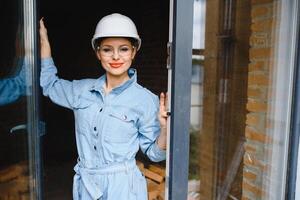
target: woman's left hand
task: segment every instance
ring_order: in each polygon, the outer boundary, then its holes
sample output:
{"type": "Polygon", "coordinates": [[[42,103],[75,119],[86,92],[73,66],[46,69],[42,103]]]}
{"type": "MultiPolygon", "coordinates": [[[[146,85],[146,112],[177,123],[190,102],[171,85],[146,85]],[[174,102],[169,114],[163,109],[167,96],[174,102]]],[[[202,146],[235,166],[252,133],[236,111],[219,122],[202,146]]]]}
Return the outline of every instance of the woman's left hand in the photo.
{"type": "Polygon", "coordinates": [[[167,137],[167,119],[170,113],[168,111],[168,94],[161,93],[160,96],[160,105],[159,110],[158,117],[160,124],[161,131],[157,141],[157,144],[159,148],[164,150],[166,149],[167,137]]]}
{"type": "Polygon", "coordinates": [[[167,126],[168,110],[167,112],[168,108],[168,97],[167,93],[165,94],[166,93],[161,93],[160,96],[160,100],[159,115],[159,119],[161,128],[166,128],[167,126]]]}

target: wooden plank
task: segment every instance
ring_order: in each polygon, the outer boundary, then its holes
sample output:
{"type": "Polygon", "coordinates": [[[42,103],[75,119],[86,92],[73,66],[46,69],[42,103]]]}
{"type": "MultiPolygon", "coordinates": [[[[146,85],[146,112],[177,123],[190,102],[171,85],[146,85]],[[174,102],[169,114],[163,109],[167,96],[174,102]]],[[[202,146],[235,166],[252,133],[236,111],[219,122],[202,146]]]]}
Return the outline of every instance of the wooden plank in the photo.
{"type": "Polygon", "coordinates": [[[149,192],[154,191],[158,191],[158,186],[160,185],[156,182],[150,179],[147,179],[147,188],[149,192]]]}
{"type": "Polygon", "coordinates": [[[148,192],[148,200],[157,200],[158,195],[158,191],[150,191],[152,192],[148,192]]]}
{"type": "Polygon", "coordinates": [[[155,173],[159,174],[161,176],[165,177],[165,169],[163,167],[155,165],[149,165],[148,169],[155,173]]]}
{"type": "Polygon", "coordinates": [[[142,162],[138,161],[136,161],[136,163],[140,170],[143,171],[144,169],[144,164],[142,162]]]}
{"type": "Polygon", "coordinates": [[[27,166],[22,164],[23,165],[14,165],[0,171],[0,183],[10,181],[8,180],[14,179],[23,174],[27,172],[27,166]]]}
{"type": "Polygon", "coordinates": [[[19,177],[21,178],[14,179],[5,183],[1,183],[0,186],[0,198],[1,200],[1,195],[13,193],[19,193],[19,192],[23,193],[29,191],[29,182],[28,177],[19,177]]]}
{"type": "Polygon", "coordinates": [[[164,181],[164,177],[151,171],[150,170],[145,168],[143,174],[144,172],[145,177],[146,177],[158,182],[158,183],[162,183],[160,182],[164,181]]]}

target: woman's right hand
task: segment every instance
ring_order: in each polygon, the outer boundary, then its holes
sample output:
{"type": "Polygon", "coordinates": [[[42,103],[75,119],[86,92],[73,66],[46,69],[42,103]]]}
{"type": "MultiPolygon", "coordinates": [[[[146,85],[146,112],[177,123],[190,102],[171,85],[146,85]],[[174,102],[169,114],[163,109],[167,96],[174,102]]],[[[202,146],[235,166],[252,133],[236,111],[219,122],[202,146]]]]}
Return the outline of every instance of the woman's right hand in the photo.
{"type": "Polygon", "coordinates": [[[44,18],[40,19],[40,25],[39,29],[40,39],[40,44],[41,58],[47,58],[51,57],[51,49],[50,44],[48,39],[47,30],[44,24],[43,19],[44,18]]]}

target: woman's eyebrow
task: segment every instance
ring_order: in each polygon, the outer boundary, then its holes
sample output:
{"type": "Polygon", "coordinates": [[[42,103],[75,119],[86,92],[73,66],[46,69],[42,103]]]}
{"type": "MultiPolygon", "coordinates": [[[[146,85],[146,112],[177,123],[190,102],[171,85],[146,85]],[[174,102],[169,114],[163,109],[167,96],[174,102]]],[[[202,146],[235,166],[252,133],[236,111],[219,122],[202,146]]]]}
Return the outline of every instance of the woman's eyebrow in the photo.
{"type": "Polygon", "coordinates": [[[100,45],[103,47],[113,47],[110,45],[100,45]]]}
{"type": "MultiPolygon", "coordinates": [[[[103,44],[105,45],[100,45],[103,47],[115,47],[113,45],[103,44]]],[[[122,45],[118,45],[118,47],[126,46],[129,47],[131,45],[127,44],[120,44],[122,45]]]]}

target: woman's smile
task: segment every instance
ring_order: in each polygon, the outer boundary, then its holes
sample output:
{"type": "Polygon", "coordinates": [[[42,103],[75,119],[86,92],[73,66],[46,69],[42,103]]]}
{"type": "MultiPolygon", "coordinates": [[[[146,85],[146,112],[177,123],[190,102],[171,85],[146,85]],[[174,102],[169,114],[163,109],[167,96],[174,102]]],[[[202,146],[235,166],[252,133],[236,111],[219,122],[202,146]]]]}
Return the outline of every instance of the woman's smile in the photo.
{"type": "Polygon", "coordinates": [[[117,68],[121,67],[124,63],[120,62],[112,62],[114,63],[109,63],[109,65],[113,68],[117,68]]]}

